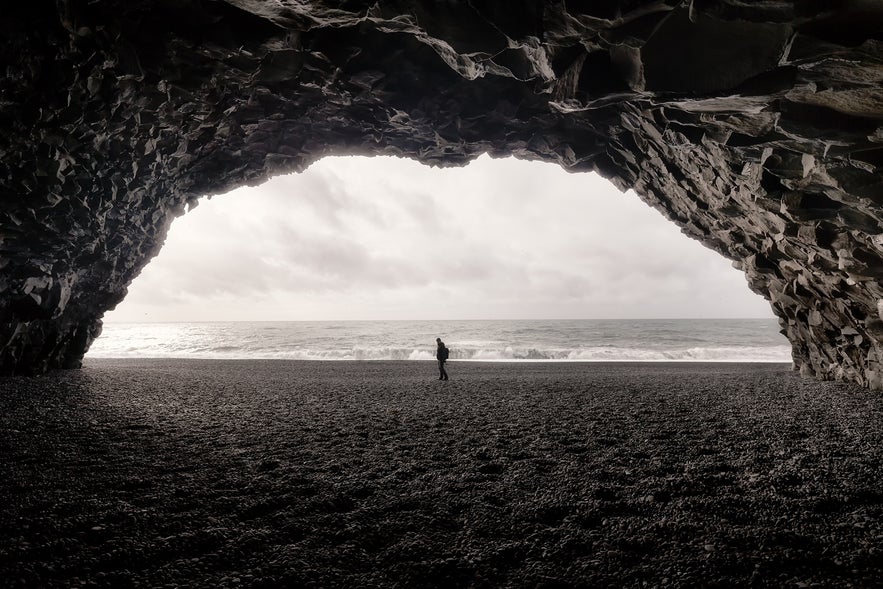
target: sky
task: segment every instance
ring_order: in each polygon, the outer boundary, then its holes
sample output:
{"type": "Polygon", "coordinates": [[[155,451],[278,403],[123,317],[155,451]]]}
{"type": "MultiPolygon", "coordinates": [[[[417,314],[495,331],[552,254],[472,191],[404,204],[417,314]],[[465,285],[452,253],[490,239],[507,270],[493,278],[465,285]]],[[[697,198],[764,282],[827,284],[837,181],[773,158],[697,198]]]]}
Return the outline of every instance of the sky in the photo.
{"type": "Polygon", "coordinates": [[[749,290],[744,277],[729,261],[688,237],[630,191],[623,193],[597,174],[569,174],[556,165],[483,156],[464,168],[433,169],[410,160],[388,157],[327,157],[300,174],[276,177],[258,187],[247,187],[201,200],[195,209],[174,221],[163,248],[131,285],[125,301],[104,316],[107,322],[478,319],[707,318],[774,317],[767,302],[749,290]]]}

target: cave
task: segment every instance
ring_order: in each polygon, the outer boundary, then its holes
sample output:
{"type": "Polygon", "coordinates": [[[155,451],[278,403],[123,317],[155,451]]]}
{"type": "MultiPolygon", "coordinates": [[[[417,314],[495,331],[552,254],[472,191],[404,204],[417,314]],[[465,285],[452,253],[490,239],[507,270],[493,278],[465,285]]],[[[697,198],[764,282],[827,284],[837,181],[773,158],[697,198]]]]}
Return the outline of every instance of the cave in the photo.
{"type": "Polygon", "coordinates": [[[805,375],[883,389],[883,91],[883,5],[867,0],[822,3],[809,0],[673,0],[458,2],[443,0],[381,1],[146,0],[35,0],[3,6],[0,90],[0,374],[39,374],[56,368],[76,368],[100,329],[102,315],[125,298],[127,286],[159,250],[172,220],[198,204],[199,198],[303,169],[326,154],[401,155],[434,166],[462,166],[482,154],[553,162],[572,172],[595,171],[663,213],[688,236],[719,252],[745,273],[750,288],[767,299],[792,347],[793,367],[805,375]]]}

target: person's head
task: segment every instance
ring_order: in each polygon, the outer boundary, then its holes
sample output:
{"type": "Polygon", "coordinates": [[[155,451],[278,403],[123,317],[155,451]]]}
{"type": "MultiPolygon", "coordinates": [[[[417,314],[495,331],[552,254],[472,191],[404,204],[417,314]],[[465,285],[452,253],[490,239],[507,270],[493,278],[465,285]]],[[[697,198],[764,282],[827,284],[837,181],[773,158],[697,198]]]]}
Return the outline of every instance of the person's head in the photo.
{"type": "Polygon", "coordinates": [[[442,340],[439,338],[436,339],[438,345],[441,345],[442,344],[442,340]]]}

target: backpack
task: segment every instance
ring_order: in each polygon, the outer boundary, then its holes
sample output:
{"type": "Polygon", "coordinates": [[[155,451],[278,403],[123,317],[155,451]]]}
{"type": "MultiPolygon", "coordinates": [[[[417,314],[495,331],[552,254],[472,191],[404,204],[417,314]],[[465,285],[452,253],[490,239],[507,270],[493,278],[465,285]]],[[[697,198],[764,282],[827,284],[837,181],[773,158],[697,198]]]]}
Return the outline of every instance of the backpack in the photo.
{"type": "Polygon", "coordinates": [[[446,345],[443,349],[442,355],[442,359],[445,360],[447,360],[450,354],[450,350],[449,350],[446,345]]]}

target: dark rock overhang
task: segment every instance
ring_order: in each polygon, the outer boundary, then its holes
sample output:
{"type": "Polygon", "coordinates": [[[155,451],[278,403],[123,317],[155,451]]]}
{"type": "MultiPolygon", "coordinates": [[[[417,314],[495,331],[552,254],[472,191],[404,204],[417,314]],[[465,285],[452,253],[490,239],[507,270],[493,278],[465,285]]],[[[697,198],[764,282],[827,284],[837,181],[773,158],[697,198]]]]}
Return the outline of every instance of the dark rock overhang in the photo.
{"type": "Polygon", "coordinates": [[[768,299],[792,345],[795,367],[803,373],[883,388],[883,182],[879,171],[883,158],[883,4],[866,0],[836,2],[707,0],[576,2],[505,1],[311,2],[248,0],[37,0],[11,3],[1,11],[0,100],[0,373],[39,372],[58,367],[75,367],[100,329],[100,316],[124,298],[127,286],[160,248],[171,220],[203,196],[300,169],[325,155],[347,153],[401,155],[433,165],[463,165],[481,153],[556,162],[570,171],[597,171],[623,188],[631,188],[691,236],[731,259],[745,273],[751,288],[768,299]]]}

